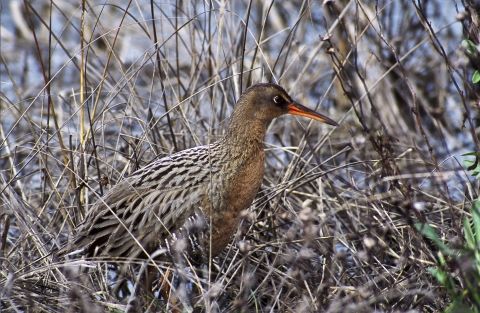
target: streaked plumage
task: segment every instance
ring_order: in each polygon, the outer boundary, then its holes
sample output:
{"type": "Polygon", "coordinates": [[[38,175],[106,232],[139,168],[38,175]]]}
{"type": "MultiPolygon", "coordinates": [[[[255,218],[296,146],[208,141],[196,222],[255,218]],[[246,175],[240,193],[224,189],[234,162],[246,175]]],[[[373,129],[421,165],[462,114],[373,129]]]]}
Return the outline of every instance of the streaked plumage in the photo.
{"type": "Polygon", "coordinates": [[[257,84],[246,90],[240,98],[231,117],[229,127],[222,139],[212,144],[188,149],[150,163],[116,185],[101,199],[95,203],[77,230],[77,235],[64,252],[84,248],[87,255],[133,258],[145,256],[145,252],[150,254],[160,247],[169,248],[175,244],[175,239],[182,237],[187,245],[186,251],[200,262],[217,255],[224,249],[237,229],[241,216],[241,212],[251,205],[260,187],[263,177],[265,155],[263,148],[263,140],[268,123],[274,118],[287,113],[305,116],[333,125],[337,125],[334,121],[294,102],[281,86],[271,84],[257,84]]]}

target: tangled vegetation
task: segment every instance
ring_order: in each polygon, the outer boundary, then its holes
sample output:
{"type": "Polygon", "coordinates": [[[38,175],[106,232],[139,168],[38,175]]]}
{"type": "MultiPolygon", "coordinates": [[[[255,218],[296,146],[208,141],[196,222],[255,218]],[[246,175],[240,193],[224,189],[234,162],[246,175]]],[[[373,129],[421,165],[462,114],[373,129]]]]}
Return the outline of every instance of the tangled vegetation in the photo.
{"type": "Polygon", "coordinates": [[[32,0],[23,2],[12,0],[2,6],[0,58],[0,312],[132,312],[139,311],[222,312],[480,312],[480,263],[479,140],[478,49],[479,9],[474,3],[406,0],[390,1],[183,1],[89,2],[32,0]],[[215,141],[225,130],[236,99],[247,86],[257,82],[278,82],[298,101],[335,119],[341,126],[336,128],[287,115],[272,122],[265,140],[267,159],[262,188],[228,248],[208,265],[179,268],[167,262],[157,262],[164,278],[156,281],[157,299],[146,300],[133,291],[144,259],[127,266],[107,260],[57,259],[51,252],[65,244],[90,207],[112,185],[150,161],[190,147],[215,141]],[[166,301],[158,293],[164,283],[170,284],[170,300],[166,301]]]}

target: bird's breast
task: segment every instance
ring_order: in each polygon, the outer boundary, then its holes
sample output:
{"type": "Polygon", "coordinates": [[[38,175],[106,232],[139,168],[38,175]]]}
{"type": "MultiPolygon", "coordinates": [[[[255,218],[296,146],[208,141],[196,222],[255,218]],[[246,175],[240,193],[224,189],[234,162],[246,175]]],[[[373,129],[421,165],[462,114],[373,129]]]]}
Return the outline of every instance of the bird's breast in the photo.
{"type": "MultiPolygon", "coordinates": [[[[228,244],[238,227],[241,217],[241,212],[249,208],[258,192],[262,182],[264,170],[264,156],[263,152],[250,159],[245,163],[240,166],[237,165],[236,171],[224,181],[219,189],[223,188],[222,193],[222,203],[218,205],[217,209],[213,208],[213,213],[211,217],[211,224],[214,231],[211,233],[213,246],[211,247],[212,255],[220,253],[228,244]]],[[[225,175],[225,179],[229,175],[225,175]]]]}
{"type": "Polygon", "coordinates": [[[239,213],[243,210],[247,209],[252,203],[262,183],[264,172],[264,156],[263,153],[255,158],[251,159],[238,170],[226,192],[228,211],[235,211],[239,213]]]}

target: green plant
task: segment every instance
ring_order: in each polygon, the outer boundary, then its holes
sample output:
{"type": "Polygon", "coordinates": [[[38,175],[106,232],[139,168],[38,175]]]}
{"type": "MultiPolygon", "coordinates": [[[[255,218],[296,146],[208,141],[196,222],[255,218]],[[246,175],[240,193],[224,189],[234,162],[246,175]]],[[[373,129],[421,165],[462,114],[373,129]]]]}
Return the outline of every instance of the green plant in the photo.
{"type": "Polygon", "coordinates": [[[430,274],[445,287],[452,301],[451,305],[444,312],[480,312],[480,198],[472,203],[471,212],[471,217],[465,217],[463,223],[463,232],[465,244],[459,247],[448,247],[439,237],[432,226],[422,223],[416,223],[415,226],[424,236],[430,239],[436,244],[439,249],[437,256],[437,266],[428,269],[430,274]]]}
{"type": "Polygon", "coordinates": [[[464,156],[475,156],[475,160],[465,160],[463,161],[464,165],[467,169],[467,170],[472,171],[471,175],[476,177],[476,179],[480,179],[480,161],[479,163],[480,157],[480,152],[476,151],[475,151],[467,153],[461,155],[464,156]]]}
{"type": "MultiPolygon", "coordinates": [[[[478,50],[477,45],[473,42],[469,40],[464,40],[462,41],[462,45],[466,50],[467,54],[468,54],[473,57],[478,57],[478,50]]],[[[474,74],[472,77],[472,83],[478,83],[480,80],[480,73],[477,69],[474,73],[474,74]]]]}

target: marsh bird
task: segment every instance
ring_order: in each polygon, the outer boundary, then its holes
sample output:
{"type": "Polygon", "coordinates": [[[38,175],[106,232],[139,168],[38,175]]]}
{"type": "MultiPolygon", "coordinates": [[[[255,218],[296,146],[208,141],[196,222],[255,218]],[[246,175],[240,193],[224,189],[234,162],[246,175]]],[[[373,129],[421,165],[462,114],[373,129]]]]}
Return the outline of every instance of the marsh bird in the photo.
{"type": "MultiPolygon", "coordinates": [[[[199,263],[206,263],[221,252],[228,244],[238,227],[241,217],[241,212],[251,205],[261,185],[264,174],[264,163],[265,157],[263,140],[269,123],[275,118],[285,114],[304,116],[334,126],[339,126],[335,121],[294,101],[280,85],[266,83],[259,83],[248,88],[239,99],[230,118],[230,122],[225,134],[220,140],[211,144],[185,150],[152,162],[121,181],[108,191],[106,195],[92,206],[83,222],[78,226],[75,238],[61,251],[65,252],[82,249],[87,257],[104,256],[123,259],[144,258],[163,247],[169,256],[179,253],[199,263]]],[[[151,288],[151,282],[145,288],[151,288]]]]}

